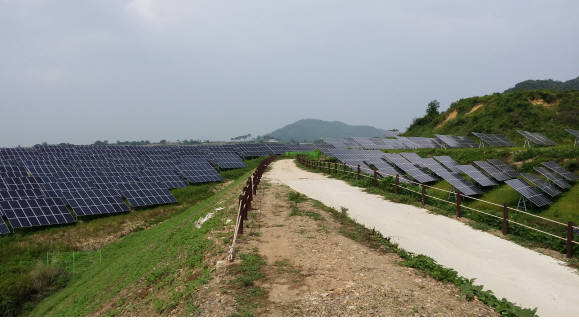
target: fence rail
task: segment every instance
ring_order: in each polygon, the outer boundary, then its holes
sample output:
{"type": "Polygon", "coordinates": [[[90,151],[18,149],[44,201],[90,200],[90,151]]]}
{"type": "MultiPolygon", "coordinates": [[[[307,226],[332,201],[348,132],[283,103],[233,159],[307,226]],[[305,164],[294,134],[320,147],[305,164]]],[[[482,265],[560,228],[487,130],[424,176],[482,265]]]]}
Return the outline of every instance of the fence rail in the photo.
{"type": "Polygon", "coordinates": [[[234,234],[231,247],[229,247],[228,256],[229,261],[233,260],[234,254],[234,249],[239,234],[243,234],[243,221],[248,219],[248,212],[251,208],[251,204],[253,200],[254,194],[255,196],[262,176],[268,166],[275,158],[275,156],[270,156],[262,161],[257,167],[253,174],[247,179],[247,182],[238,198],[238,210],[234,234]]]}
{"type": "Polygon", "coordinates": [[[462,193],[431,186],[404,177],[402,183],[400,176],[373,170],[373,175],[369,175],[365,173],[361,172],[359,163],[355,168],[345,163],[339,163],[326,160],[313,160],[307,159],[301,155],[297,155],[296,159],[299,163],[308,168],[324,171],[327,169],[328,174],[337,174],[340,172],[345,175],[355,175],[356,179],[363,177],[371,179],[374,187],[378,185],[379,177],[385,178],[390,177],[394,178],[394,183],[388,183],[395,188],[395,193],[399,194],[400,189],[406,190],[412,193],[420,195],[422,205],[425,206],[427,198],[435,199],[449,204],[456,205],[456,213],[457,217],[461,217],[461,209],[467,209],[474,212],[495,218],[502,221],[502,234],[507,236],[509,223],[523,227],[566,242],[566,257],[571,258],[573,254],[573,244],[579,245],[579,243],[573,239],[575,227],[573,222],[568,222],[567,224],[546,218],[524,211],[510,207],[506,204],[499,204],[462,194],[462,193]],[[566,237],[562,237],[546,231],[515,221],[509,217],[509,211],[511,211],[546,222],[562,226],[566,228],[566,237]],[[480,202],[503,210],[503,217],[486,212],[486,211],[461,204],[463,197],[475,202],[480,202]],[[455,196],[456,202],[445,200],[427,193],[428,189],[438,190],[455,196]],[[417,190],[407,186],[414,185],[420,188],[417,190]]]}

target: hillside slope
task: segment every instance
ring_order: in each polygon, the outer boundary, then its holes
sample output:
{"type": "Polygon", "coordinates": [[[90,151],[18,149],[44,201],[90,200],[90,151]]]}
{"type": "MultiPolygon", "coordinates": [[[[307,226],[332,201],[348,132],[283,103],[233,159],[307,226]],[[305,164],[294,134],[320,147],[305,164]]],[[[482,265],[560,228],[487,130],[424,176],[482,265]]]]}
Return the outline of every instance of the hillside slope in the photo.
{"type": "Polygon", "coordinates": [[[384,135],[384,131],[371,126],[355,125],[351,125],[337,121],[326,121],[315,119],[303,119],[287,125],[264,136],[266,136],[275,138],[281,141],[296,141],[300,142],[305,141],[313,141],[325,137],[337,138],[354,137],[381,137],[384,135]]]}
{"type": "Polygon", "coordinates": [[[528,80],[517,83],[514,87],[509,89],[505,90],[505,93],[510,92],[516,91],[531,90],[547,90],[560,91],[575,90],[579,90],[579,77],[564,82],[550,79],[546,80],[528,80]]]}
{"type": "Polygon", "coordinates": [[[525,140],[515,131],[519,129],[542,133],[559,143],[572,143],[572,136],[565,132],[565,128],[577,128],[579,121],[579,90],[560,92],[537,90],[535,91],[519,91],[501,94],[497,93],[490,95],[478,97],[465,98],[451,104],[447,111],[433,117],[425,117],[416,119],[403,135],[410,136],[430,136],[437,134],[468,135],[472,132],[502,133],[517,143],[521,143],[525,140]]]}

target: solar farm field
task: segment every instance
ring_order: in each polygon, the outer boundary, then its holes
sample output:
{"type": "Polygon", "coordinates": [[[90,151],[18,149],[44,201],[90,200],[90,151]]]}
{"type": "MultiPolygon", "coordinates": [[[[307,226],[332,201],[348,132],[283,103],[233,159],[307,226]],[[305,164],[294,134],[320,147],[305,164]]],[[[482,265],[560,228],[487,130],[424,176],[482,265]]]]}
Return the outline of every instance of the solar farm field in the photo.
{"type": "MultiPolygon", "coordinates": [[[[42,265],[47,259],[60,253],[66,253],[70,256],[75,251],[80,255],[106,246],[136,232],[150,229],[178,215],[188,208],[216,194],[232,181],[240,180],[257,166],[262,157],[244,161],[248,165],[243,168],[219,172],[225,181],[194,185],[171,190],[171,195],[175,197],[178,203],[146,208],[138,208],[125,215],[102,216],[82,220],[76,224],[21,231],[0,238],[0,274],[4,277],[0,279],[0,286],[3,290],[0,294],[1,309],[0,316],[18,315],[32,307],[34,303],[66,284],[75,276],[71,274],[70,264],[64,266],[58,262],[47,269],[42,265]]],[[[104,249],[104,262],[111,260],[104,249]]]]}
{"type": "MultiPolygon", "coordinates": [[[[509,219],[516,223],[509,224],[513,240],[531,247],[547,248],[567,254],[565,239],[569,233],[568,222],[575,226],[579,220],[579,214],[575,209],[579,195],[579,185],[577,181],[577,157],[579,153],[575,147],[567,145],[527,149],[518,147],[434,149],[394,150],[362,150],[326,149],[322,158],[338,164],[345,163],[354,171],[359,164],[360,171],[370,178],[358,182],[354,177],[343,174],[341,164],[336,171],[332,164],[326,169],[326,163],[322,164],[322,172],[337,175],[355,185],[363,186],[373,193],[378,193],[395,201],[421,206],[419,184],[424,184],[433,204],[431,210],[447,215],[456,216],[456,192],[463,194],[463,205],[474,209],[469,217],[474,223],[473,227],[487,230],[500,229],[505,203],[510,209],[509,219]],[[396,174],[405,185],[402,195],[395,195],[392,185],[396,174]],[[371,179],[375,171],[382,179],[378,185],[382,188],[374,187],[371,179]]],[[[578,253],[571,251],[573,256],[568,263],[575,266],[578,253]]]]}

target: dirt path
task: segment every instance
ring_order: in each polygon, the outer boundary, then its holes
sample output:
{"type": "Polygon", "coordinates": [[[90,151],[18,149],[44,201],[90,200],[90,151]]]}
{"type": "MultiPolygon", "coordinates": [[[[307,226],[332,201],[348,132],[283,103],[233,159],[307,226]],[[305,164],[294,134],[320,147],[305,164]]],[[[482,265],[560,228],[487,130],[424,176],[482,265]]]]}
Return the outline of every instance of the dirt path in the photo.
{"type": "Polygon", "coordinates": [[[293,202],[287,198],[292,189],[278,183],[266,182],[262,188],[266,190],[254,201],[259,211],[259,224],[252,223],[241,245],[244,251],[254,248],[267,261],[263,268],[264,278],[258,283],[267,293],[266,303],[255,312],[256,316],[496,316],[495,312],[489,307],[477,300],[467,301],[453,285],[440,282],[410,268],[399,265],[400,258],[394,253],[384,253],[369,248],[340,234],[341,224],[334,221],[330,213],[316,207],[309,201],[293,202]],[[249,233],[255,237],[246,238],[249,233]]]}
{"type": "MultiPolygon", "coordinates": [[[[434,215],[423,209],[412,206],[390,202],[378,196],[369,194],[344,182],[299,169],[292,160],[281,160],[272,164],[272,170],[264,176],[272,181],[285,184],[295,190],[336,209],[343,207],[347,208],[352,218],[369,228],[375,228],[405,249],[432,257],[441,264],[453,268],[466,278],[475,278],[478,283],[493,291],[499,297],[504,297],[525,307],[537,307],[539,316],[579,316],[579,303],[577,294],[579,290],[579,277],[574,270],[564,266],[562,262],[487,233],[475,230],[464,224],[440,215],[434,215]]],[[[352,257],[364,263],[356,263],[360,270],[368,264],[373,267],[374,259],[366,260],[364,254],[354,248],[346,250],[341,246],[335,246],[336,250],[342,249],[344,257],[334,258],[334,262],[340,269],[352,257]]],[[[331,242],[324,241],[322,245],[323,253],[330,258],[341,253],[329,252],[331,242]]],[[[339,276],[333,275],[323,282],[329,282],[339,276]]],[[[295,253],[307,253],[308,247],[295,253]]],[[[382,270],[379,274],[389,274],[389,271],[382,270]]],[[[295,255],[295,259],[299,265],[300,257],[295,255]]],[[[310,243],[315,244],[318,240],[314,238],[310,243]]],[[[281,252],[272,250],[270,255],[281,252]]],[[[431,297],[438,303],[438,296],[431,297]]],[[[380,285],[376,282],[369,282],[373,285],[380,285]]]]}

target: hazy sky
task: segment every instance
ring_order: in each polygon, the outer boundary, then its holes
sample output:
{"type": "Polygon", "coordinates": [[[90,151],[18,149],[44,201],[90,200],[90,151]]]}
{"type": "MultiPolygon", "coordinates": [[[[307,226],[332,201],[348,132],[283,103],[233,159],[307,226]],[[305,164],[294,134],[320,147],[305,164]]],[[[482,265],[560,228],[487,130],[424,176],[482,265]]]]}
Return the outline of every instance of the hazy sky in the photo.
{"type": "Polygon", "coordinates": [[[405,130],[414,117],[423,115],[427,103],[434,98],[440,100],[443,110],[459,98],[502,91],[521,80],[551,78],[565,81],[579,75],[579,1],[403,1],[273,0],[253,1],[136,0],[130,1],[106,0],[0,0],[0,146],[29,145],[42,142],[91,143],[96,140],[223,139],[248,133],[255,135],[263,134],[301,118],[316,118],[405,130]]]}

